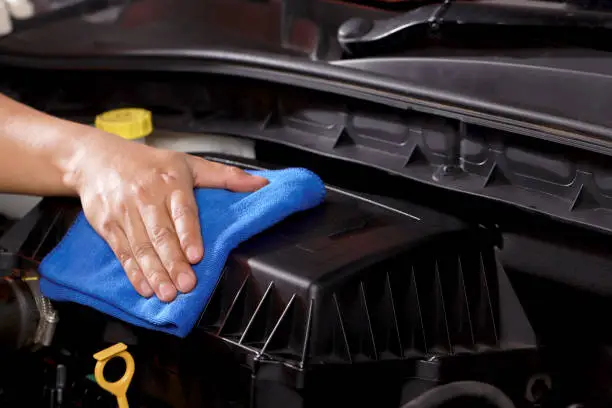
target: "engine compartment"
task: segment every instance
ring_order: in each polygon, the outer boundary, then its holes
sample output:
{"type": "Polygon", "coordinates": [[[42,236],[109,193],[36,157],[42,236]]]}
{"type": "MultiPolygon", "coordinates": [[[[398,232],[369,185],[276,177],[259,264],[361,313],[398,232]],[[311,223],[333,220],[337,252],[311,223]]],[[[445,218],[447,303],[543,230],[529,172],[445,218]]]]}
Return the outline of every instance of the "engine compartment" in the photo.
{"type": "MultiPolygon", "coordinates": [[[[3,235],[1,242],[20,247],[14,253],[4,252],[2,293],[14,295],[1,296],[23,320],[2,320],[3,366],[13,368],[0,370],[0,405],[4,407],[23,406],[110,407],[117,402],[92,380],[94,353],[119,341],[127,344],[136,362],[136,375],[129,393],[132,407],[316,407],[356,406],[399,407],[435,386],[460,381],[480,381],[494,386],[510,397],[516,407],[553,406],[569,397],[561,384],[574,374],[560,370],[555,354],[549,355],[546,347],[538,343],[537,336],[509,278],[499,260],[501,235],[495,231],[404,201],[366,195],[329,186],[326,202],[318,208],[293,216],[235,249],[196,329],[183,341],[163,334],[135,328],[77,304],[54,303],[59,318],[50,347],[34,347],[35,323],[23,328],[19,323],[35,316],[35,295],[23,289],[19,294],[30,302],[16,301],[15,282],[28,282],[41,258],[61,239],[79,209],[78,203],[47,198],[3,235]],[[13,352],[16,332],[25,332],[19,352],[13,352]]],[[[479,399],[459,399],[453,402],[474,405],[479,399]]],[[[123,367],[109,365],[108,378],[123,367]]]]}
{"type": "MultiPolygon", "coordinates": [[[[306,167],[318,173],[330,187],[332,201],[303,219],[295,217],[235,250],[230,259],[225,280],[194,334],[184,341],[130,327],[75,304],[53,304],[60,321],[45,313],[34,283],[37,262],[60,240],[79,208],[78,203],[46,199],[18,223],[3,225],[0,238],[3,310],[20,319],[0,317],[1,368],[0,373],[0,406],[117,406],[113,398],[92,381],[93,354],[119,341],[128,345],[136,360],[137,374],[130,392],[130,406],[148,407],[394,406],[421,403],[425,390],[439,391],[438,385],[461,385],[467,393],[469,380],[493,385],[518,407],[606,407],[612,399],[611,327],[597,317],[612,309],[607,198],[608,172],[588,168],[599,164],[608,169],[607,156],[488,129],[468,134],[470,128],[431,113],[421,114],[312,91],[298,97],[292,88],[219,77],[173,76],[148,78],[73,72],[69,75],[44,71],[46,87],[32,89],[25,75],[12,70],[5,92],[54,115],[90,124],[95,113],[119,106],[142,106],[155,112],[157,127],[171,133],[165,141],[189,137],[203,147],[205,134],[246,143],[249,158],[208,154],[204,156],[246,168],[306,167]],[[487,156],[470,154],[470,139],[487,145],[486,150],[503,157],[509,165],[502,175],[494,165],[490,172],[472,173],[474,163],[487,163],[487,156]],[[597,195],[581,187],[586,168],[597,182],[597,195]],[[96,93],[83,90],[84,77],[100,85],[96,93]],[[470,194],[469,183],[480,184],[486,178],[484,193],[470,194]],[[13,352],[17,340],[30,346],[13,352]],[[563,177],[554,176],[562,163],[563,177]],[[301,285],[319,289],[311,293],[301,285]]],[[[474,406],[484,398],[457,398],[447,406],[474,406]]]]}
{"type": "MultiPolygon", "coordinates": [[[[612,402],[612,329],[604,317],[612,308],[611,216],[610,120],[603,110],[609,73],[599,51],[532,47],[515,49],[470,50],[440,47],[437,35],[432,48],[412,50],[400,58],[348,58],[335,43],[338,26],[350,17],[383,18],[388,12],[341,2],[176,2],[154,0],[127,5],[122,23],[110,23],[122,13],[73,18],[23,30],[2,40],[0,91],[52,115],[84,123],[110,108],[136,106],[154,111],[156,127],[169,133],[159,146],[211,153],[210,134],[243,158],[206,155],[244,168],[308,167],[328,183],[329,197],[324,206],[291,218],[240,246],[232,254],[212,299],[193,333],[184,340],[136,328],[76,304],[50,302],[37,291],[37,263],[63,236],[80,207],[77,202],[47,198],[19,221],[0,219],[0,407],[117,407],[116,401],[94,381],[94,354],[117,342],[127,344],[136,362],[136,375],[129,392],[130,406],[143,408],[392,407],[608,407],[612,402]],[[332,62],[328,67],[312,65],[310,59],[332,62]],[[232,52],[241,43],[251,51],[232,52]],[[274,54],[258,54],[260,47],[274,54]]],[[[119,378],[124,366],[112,359],[105,371],[107,378],[119,378]]]]}

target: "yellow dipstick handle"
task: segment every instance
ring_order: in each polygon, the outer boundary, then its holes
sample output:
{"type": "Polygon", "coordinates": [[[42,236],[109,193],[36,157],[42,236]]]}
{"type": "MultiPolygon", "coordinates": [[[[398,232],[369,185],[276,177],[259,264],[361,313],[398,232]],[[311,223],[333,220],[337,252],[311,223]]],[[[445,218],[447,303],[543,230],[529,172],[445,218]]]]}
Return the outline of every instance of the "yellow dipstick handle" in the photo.
{"type": "Polygon", "coordinates": [[[99,386],[112,394],[117,398],[118,408],[129,408],[128,402],[126,394],[135,371],[135,363],[133,357],[127,350],[127,346],[123,343],[118,343],[110,347],[97,353],[93,356],[97,361],[94,371],[95,379],[99,386]],[[125,372],[121,378],[114,382],[108,382],[104,377],[104,367],[110,360],[117,357],[121,358],[125,361],[126,367],[125,372]]]}

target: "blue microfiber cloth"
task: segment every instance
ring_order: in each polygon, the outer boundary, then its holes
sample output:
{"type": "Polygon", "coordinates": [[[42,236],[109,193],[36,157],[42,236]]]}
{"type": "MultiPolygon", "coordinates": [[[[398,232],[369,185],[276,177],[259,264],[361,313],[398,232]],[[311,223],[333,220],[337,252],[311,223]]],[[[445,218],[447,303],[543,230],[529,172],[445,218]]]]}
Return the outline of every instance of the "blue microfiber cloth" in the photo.
{"type": "Polygon", "coordinates": [[[81,213],[59,245],[44,258],[40,266],[42,293],[53,300],[74,302],[88,306],[132,324],[182,337],[187,336],[197,322],[215,287],[230,251],[242,242],[272,226],[293,213],[311,208],[321,203],[325,195],[325,187],[319,177],[307,170],[294,168],[274,171],[254,171],[250,173],[268,178],[269,184],[254,193],[238,193],[217,189],[195,189],[195,195],[198,206],[205,251],[204,259],[193,267],[199,281],[192,292],[178,295],[176,299],[169,303],[162,302],[155,296],[148,299],[140,296],[131,285],[121,265],[108,245],[95,231],[81,213]]]}

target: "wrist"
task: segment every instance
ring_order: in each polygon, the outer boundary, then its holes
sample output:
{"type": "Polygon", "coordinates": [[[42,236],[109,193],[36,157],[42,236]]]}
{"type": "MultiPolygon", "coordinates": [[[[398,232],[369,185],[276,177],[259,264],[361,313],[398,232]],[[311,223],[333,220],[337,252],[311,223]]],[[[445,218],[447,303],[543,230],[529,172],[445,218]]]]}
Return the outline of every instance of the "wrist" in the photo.
{"type": "Polygon", "coordinates": [[[81,190],[83,175],[84,164],[92,145],[99,136],[97,130],[88,126],[74,123],[67,123],[66,128],[58,139],[61,146],[57,146],[52,150],[51,162],[60,175],[62,186],[70,195],[79,195],[81,190]]]}
{"type": "Polygon", "coordinates": [[[0,161],[3,165],[3,170],[0,175],[0,190],[4,192],[34,195],[78,195],[80,182],[80,168],[88,154],[89,135],[99,131],[91,127],[57,118],[29,107],[0,94],[0,161]]]}

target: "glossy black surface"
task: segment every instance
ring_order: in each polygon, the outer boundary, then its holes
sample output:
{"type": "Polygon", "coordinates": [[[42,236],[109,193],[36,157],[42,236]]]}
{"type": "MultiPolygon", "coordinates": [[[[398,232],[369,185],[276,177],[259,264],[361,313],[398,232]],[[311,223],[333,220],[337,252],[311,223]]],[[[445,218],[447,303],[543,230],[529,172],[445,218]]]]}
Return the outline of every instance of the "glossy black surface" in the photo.
{"type": "MultiPolygon", "coordinates": [[[[27,88],[45,87],[44,81],[51,81],[61,89],[66,79],[47,79],[52,70],[62,70],[68,79],[75,71],[157,71],[168,75],[166,81],[181,80],[177,72],[219,74],[285,84],[297,89],[315,90],[399,109],[431,113],[443,118],[511,132],[519,138],[527,136],[608,154],[612,152],[612,123],[607,107],[612,105],[612,94],[606,91],[612,82],[612,54],[588,47],[470,47],[465,44],[439,46],[433,42],[392,55],[348,59],[343,53],[337,39],[338,27],[351,18],[359,17],[369,21],[390,19],[402,9],[396,4],[392,12],[338,0],[137,0],[102,12],[82,14],[82,7],[71,17],[62,16],[42,23],[32,22],[0,41],[0,66],[36,68],[39,73],[27,75],[27,88]]],[[[7,91],[17,95],[20,91],[13,88],[18,77],[5,69],[4,76],[10,78],[7,91]]],[[[422,3],[404,2],[404,9],[420,7],[422,3]]],[[[549,2],[546,7],[563,7],[549,2]]],[[[512,0],[525,6],[526,0],[512,0]]],[[[159,107],[169,103],[159,99],[159,107]]],[[[92,88],[94,83],[78,85],[92,88]]]]}
{"type": "MultiPolygon", "coordinates": [[[[569,83],[580,72],[592,77],[593,89],[608,88],[602,82],[612,81],[612,54],[594,45],[603,43],[600,35],[582,35],[579,47],[566,41],[568,36],[560,37],[561,46],[537,43],[523,28],[512,29],[513,24],[528,26],[543,16],[555,22],[556,16],[566,16],[563,25],[569,24],[577,13],[563,5],[523,0],[496,1],[497,7],[482,1],[440,7],[440,2],[427,5],[419,1],[310,0],[82,0],[78,5],[30,21],[18,22],[14,33],[0,40],[0,58],[3,62],[16,56],[25,57],[28,61],[10,60],[12,64],[42,67],[52,62],[53,68],[109,68],[103,63],[79,66],[85,57],[162,57],[168,60],[189,59],[201,62],[222,61],[280,71],[278,67],[292,64],[297,71],[322,70],[312,65],[313,61],[331,62],[335,66],[376,74],[382,87],[383,78],[394,78],[410,84],[470,97],[493,103],[509,104],[543,112],[542,107],[531,106],[529,93],[520,96],[525,101],[515,101],[515,95],[483,95],[461,85],[471,80],[456,75],[460,70],[472,78],[482,78],[486,88],[493,82],[502,84],[510,78],[533,76],[534,69],[544,68],[537,81],[540,85],[539,94],[560,87],[554,81],[569,83]],[[368,30],[374,27],[386,27],[418,15],[435,16],[437,8],[453,15],[453,25],[459,25],[466,18],[451,10],[468,10],[472,26],[483,19],[489,22],[498,20],[508,30],[504,37],[479,38],[447,44],[439,44],[432,33],[421,34],[410,32],[411,39],[416,36],[423,39],[408,46],[404,37],[395,35],[389,52],[381,52],[371,40],[368,30]],[[364,53],[352,56],[343,51],[338,39],[347,36],[346,29],[357,30],[368,43],[364,53]],[[507,46],[508,37],[519,39],[520,46],[507,46]],[[525,21],[525,7],[534,8],[533,16],[525,21]],[[58,62],[59,57],[78,58],[58,62]]],[[[591,18],[575,25],[590,26],[594,20],[605,29],[608,13],[583,13],[591,18]]],[[[169,68],[147,61],[134,64],[140,69],[164,70],[169,68]]],[[[334,78],[330,69],[325,74],[328,80],[334,78]]],[[[563,117],[589,116],[563,113],[563,117]]],[[[37,0],[38,5],[51,0],[37,0]]]]}
{"type": "Polygon", "coordinates": [[[355,16],[378,18],[391,15],[383,11],[338,1],[284,0],[261,1],[251,0],[136,0],[129,4],[119,5],[113,10],[84,14],[85,6],[73,11],[71,17],[61,17],[43,24],[22,24],[23,29],[0,41],[0,46],[5,50],[47,54],[101,53],[120,50],[141,49],[207,49],[216,48],[249,51],[261,51],[315,58],[329,59],[339,56],[335,39],[337,27],[348,18],[355,16]]]}
{"type": "Polygon", "coordinates": [[[512,4],[505,2],[452,1],[447,3],[426,5],[387,19],[369,20],[356,17],[344,22],[338,30],[338,40],[345,52],[353,58],[360,56],[369,57],[396,54],[415,48],[422,49],[433,43],[450,47],[468,47],[480,49],[528,49],[536,47],[579,47],[610,51],[609,37],[612,14],[605,12],[571,10],[565,7],[536,7],[526,4],[512,4]]]}
{"type": "MultiPolygon", "coordinates": [[[[370,42],[382,34],[367,33],[366,27],[377,27],[376,32],[397,22],[404,24],[422,14],[435,23],[437,16],[445,15],[445,23],[452,21],[454,25],[476,24],[498,22],[516,37],[533,38],[534,45],[538,39],[524,30],[534,24],[547,24],[549,19],[554,25],[592,27],[595,20],[599,26],[606,28],[609,14],[579,11],[555,3],[535,2],[526,0],[474,1],[441,6],[442,2],[431,1],[297,0],[83,0],[58,12],[48,13],[45,6],[50,0],[37,0],[38,11],[43,15],[30,21],[16,22],[16,32],[0,40],[0,49],[7,53],[23,52],[27,54],[58,55],[109,54],[132,51],[184,50],[189,51],[218,49],[248,52],[264,52],[318,60],[334,60],[348,57],[342,54],[338,39],[342,25],[351,19],[361,19],[362,36],[370,42]],[[579,23],[575,20],[578,14],[583,14],[579,23]],[[521,27],[514,31],[513,26],[521,27]]],[[[433,33],[424,34],[426,41],[419,41],[417,52],[429,52],[436,43],[433,33]]],[[[481,35],[481,41],[487,40],[487,48],[481,53],[497,55],[496,40],[500,45],[506,41],[501,38],[492,40],[481,35]]],[[[442,56],[455,54],[462,44],[454,44],[448,49],[435,48],[434,54],[442,56]]],[[[596,34],[581,40],[581,48],[597,48],[588,44],[600,42],[596,34]]],[[[404,51],[401,44],[407,40],[403,37],[395,40],[391,49],[394,54],[404,51]]],[[[557,47],[548,47],[536,53],[546,56],[557,47]]],[[[423,33],[410,32],[411,42],[423,33]]],[[[564,43],[569,35],[554,34],[564,43]]]]}

